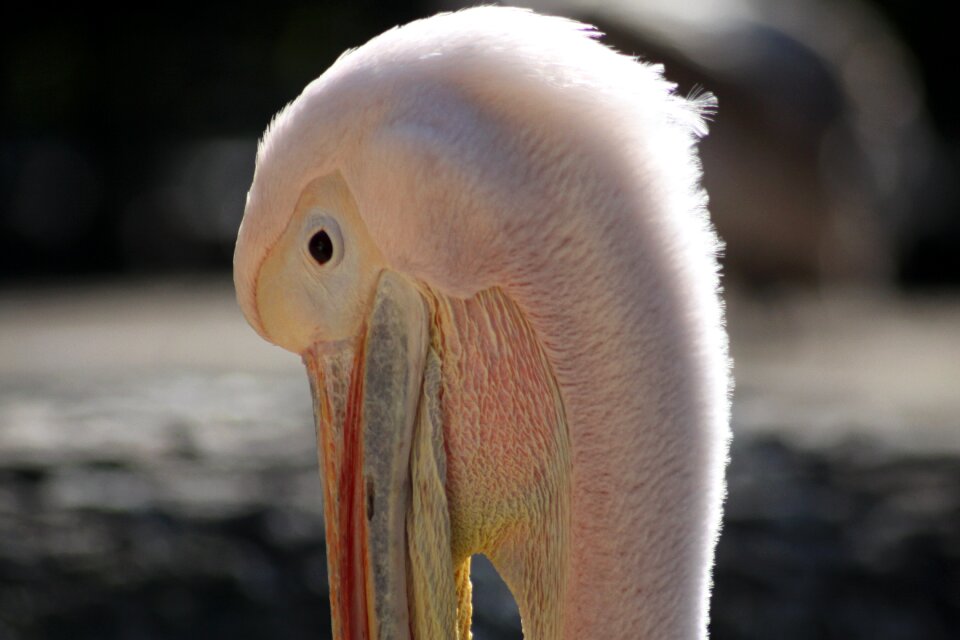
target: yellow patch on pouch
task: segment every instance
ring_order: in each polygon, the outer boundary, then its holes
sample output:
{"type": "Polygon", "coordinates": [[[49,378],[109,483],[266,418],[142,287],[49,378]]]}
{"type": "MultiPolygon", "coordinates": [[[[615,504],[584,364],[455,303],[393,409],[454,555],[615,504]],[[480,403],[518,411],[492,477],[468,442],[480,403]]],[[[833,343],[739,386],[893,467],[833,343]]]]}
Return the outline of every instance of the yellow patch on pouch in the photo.
{"type": "Polygon", "coordinates": [[[439,443],[448,453],[444,477],[452,559],[456,571],[460,635],[451,637],[468,638],[470,589],[469,576],[470,556],[479,552],[489,557],[513,593],[523,618],[525,638],[560,638],[569,546],[565,534],[569,530],[571,466],[570,443],[563,405],[553,372],[536,336],[522,312],[503,290],[493,287],[465,301],[424,291],[434,310],[431,362],[436,349],[440,364],[439,393],[443,438],[439,443]]]}

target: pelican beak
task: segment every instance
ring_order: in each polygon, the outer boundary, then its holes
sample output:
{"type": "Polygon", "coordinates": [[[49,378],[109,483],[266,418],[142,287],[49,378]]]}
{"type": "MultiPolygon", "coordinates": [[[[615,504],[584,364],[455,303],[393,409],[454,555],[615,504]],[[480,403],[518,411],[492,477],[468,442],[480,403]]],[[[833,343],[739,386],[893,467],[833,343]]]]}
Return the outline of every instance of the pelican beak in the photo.
{"type": "Polygon", "coordinates": [[[394,272],[382,272],[363,334],[357,341],[338,345],[317,344],[304,354],[313,393],[324,494],[330,594],[334,637],[345,640],[392,639],[410,638],[411,628],[408,600],[407,518],[411,495],[411,447],[415,434],[429,344],[429,308],[416,287],[394,272]]]}

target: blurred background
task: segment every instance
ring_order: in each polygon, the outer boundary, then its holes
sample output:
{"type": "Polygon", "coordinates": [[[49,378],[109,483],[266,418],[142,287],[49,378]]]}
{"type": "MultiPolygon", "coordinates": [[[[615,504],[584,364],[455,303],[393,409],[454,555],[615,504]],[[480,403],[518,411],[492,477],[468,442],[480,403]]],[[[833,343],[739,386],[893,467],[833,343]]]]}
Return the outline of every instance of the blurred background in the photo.
{"type": "MultiPolygon", "coordinates": [[[[266,345],[246,326],[233,299],[229,265],[259,136],[271,116],[343,52],[398,23],[467,5],[456,2],[278,2],[255,5],[164,7],[163,12],[24,11],[5,21],[0,60],[0,638],[318,638],[329,632],[322,512],[308,387],[297,358],[266,345]]],[[[952,25],[945,4],[881,0],[566,0],[529,6],[597,24],[614,47],[663,64],[681,93],[714,92],[721,105],[701,150],[714,221],[725,242],[726,293],[737,383],[728,504],[715,577],[713,639],[809,638],[932,639],[960,637],[960,163],[952,25]]],[[[515,606],[489,564],[476,560],[475,637],[520,638],[515,606]]]]}

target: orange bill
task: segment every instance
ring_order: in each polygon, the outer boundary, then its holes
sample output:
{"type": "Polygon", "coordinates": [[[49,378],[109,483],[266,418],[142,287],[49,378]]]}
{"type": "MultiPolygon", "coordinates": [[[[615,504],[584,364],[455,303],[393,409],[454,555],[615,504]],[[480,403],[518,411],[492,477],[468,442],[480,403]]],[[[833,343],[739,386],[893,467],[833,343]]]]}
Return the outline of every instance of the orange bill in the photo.
{"type": "Polygon", "coordinates": [[[410,453],[416,422],[429,336],[427,307],[418,290],[393,272],[382,273],[363,334],[354,342],[316,346],[304,354],[313,393],[321,471],[324,488],[327,550],[334,637],[343,640],[402,639],[411,637],[407,587],[407,544],[405,520],[410,502],[410,453]]]}

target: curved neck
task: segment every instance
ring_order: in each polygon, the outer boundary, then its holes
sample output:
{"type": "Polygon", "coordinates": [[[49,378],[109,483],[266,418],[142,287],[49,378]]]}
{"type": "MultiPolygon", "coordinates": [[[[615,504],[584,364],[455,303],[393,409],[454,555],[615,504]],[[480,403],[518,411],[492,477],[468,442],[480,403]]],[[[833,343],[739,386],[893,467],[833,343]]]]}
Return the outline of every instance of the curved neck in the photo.
{"type": "Polygon", "coordinates": [[[509,288],[510,295],[524,311],[541,340],[557,380],[568,420],[572,467],[569,537],[572,542],[563,606],[565,638],[705,638],[713,548],[719,525],[723,466],[726,457],[725,376],[725,344],[710,345],[721,327],[719,306],[714,293],[702,299],[686,299],[704,288],[683,278],[670,262],[684,257],[667,255],[654,237],[628,232],[609,236],[609,254],[620,258],[588,274],[571,261],[553,271],[530,274],[525,282],[509,288]]]}
{"type": "MultiPolygon", "coordinates": [[[[477,553],[488,555],[517,598],[527,640],[563,638],[699,638],[704,634],[708,577],[713,541],[716,471],[724,460],[705,414],[698,367],[708,368],[714,363],[697,357],[697,342],[689,338],[683,314],[666,290],[635,307],[612,304],[625,292],[612,291],[601,312],[582,296],[529,298],[526,292],[550,290],[532,282],[509,291],[494,288],[464,301],[434,293],[442,346],[445,444],[448,458],[447,485],[455,566],[477,553]]],[[[649,275],[638,269],[632,286],[642,286],[649,275]]]]}
{"type": "MultiPolygon", "coordinates": [[[[634,123],[622,130],[574,125],[578,104],[557,100],[531,120],[518,116],[523,96],[494,96],[462,90],[430,94],[436,104],[394,120],[345,165],[344,174],[374,239],[391,265],[452,298],[466,298],[496,286],[517,306],[553,372],[567,421],[570,445],[569,526],[556,533],[570,542],[562,585],[564,638],[697,638],[705,635],[710,571],[720,516],[726,450],[728,369],[720,303],[716,291],[715,239],[704,217],[690,131],[671,119],[684,117],[658,86],[647,88],[652,102],[606,111],[613,122],[620,116],[634,123]]],[[[503,377],[496,392],[504,396],[523,376],[503,377]]],[[[496,461],[477,472],[488,475],[496,461]]]]}

